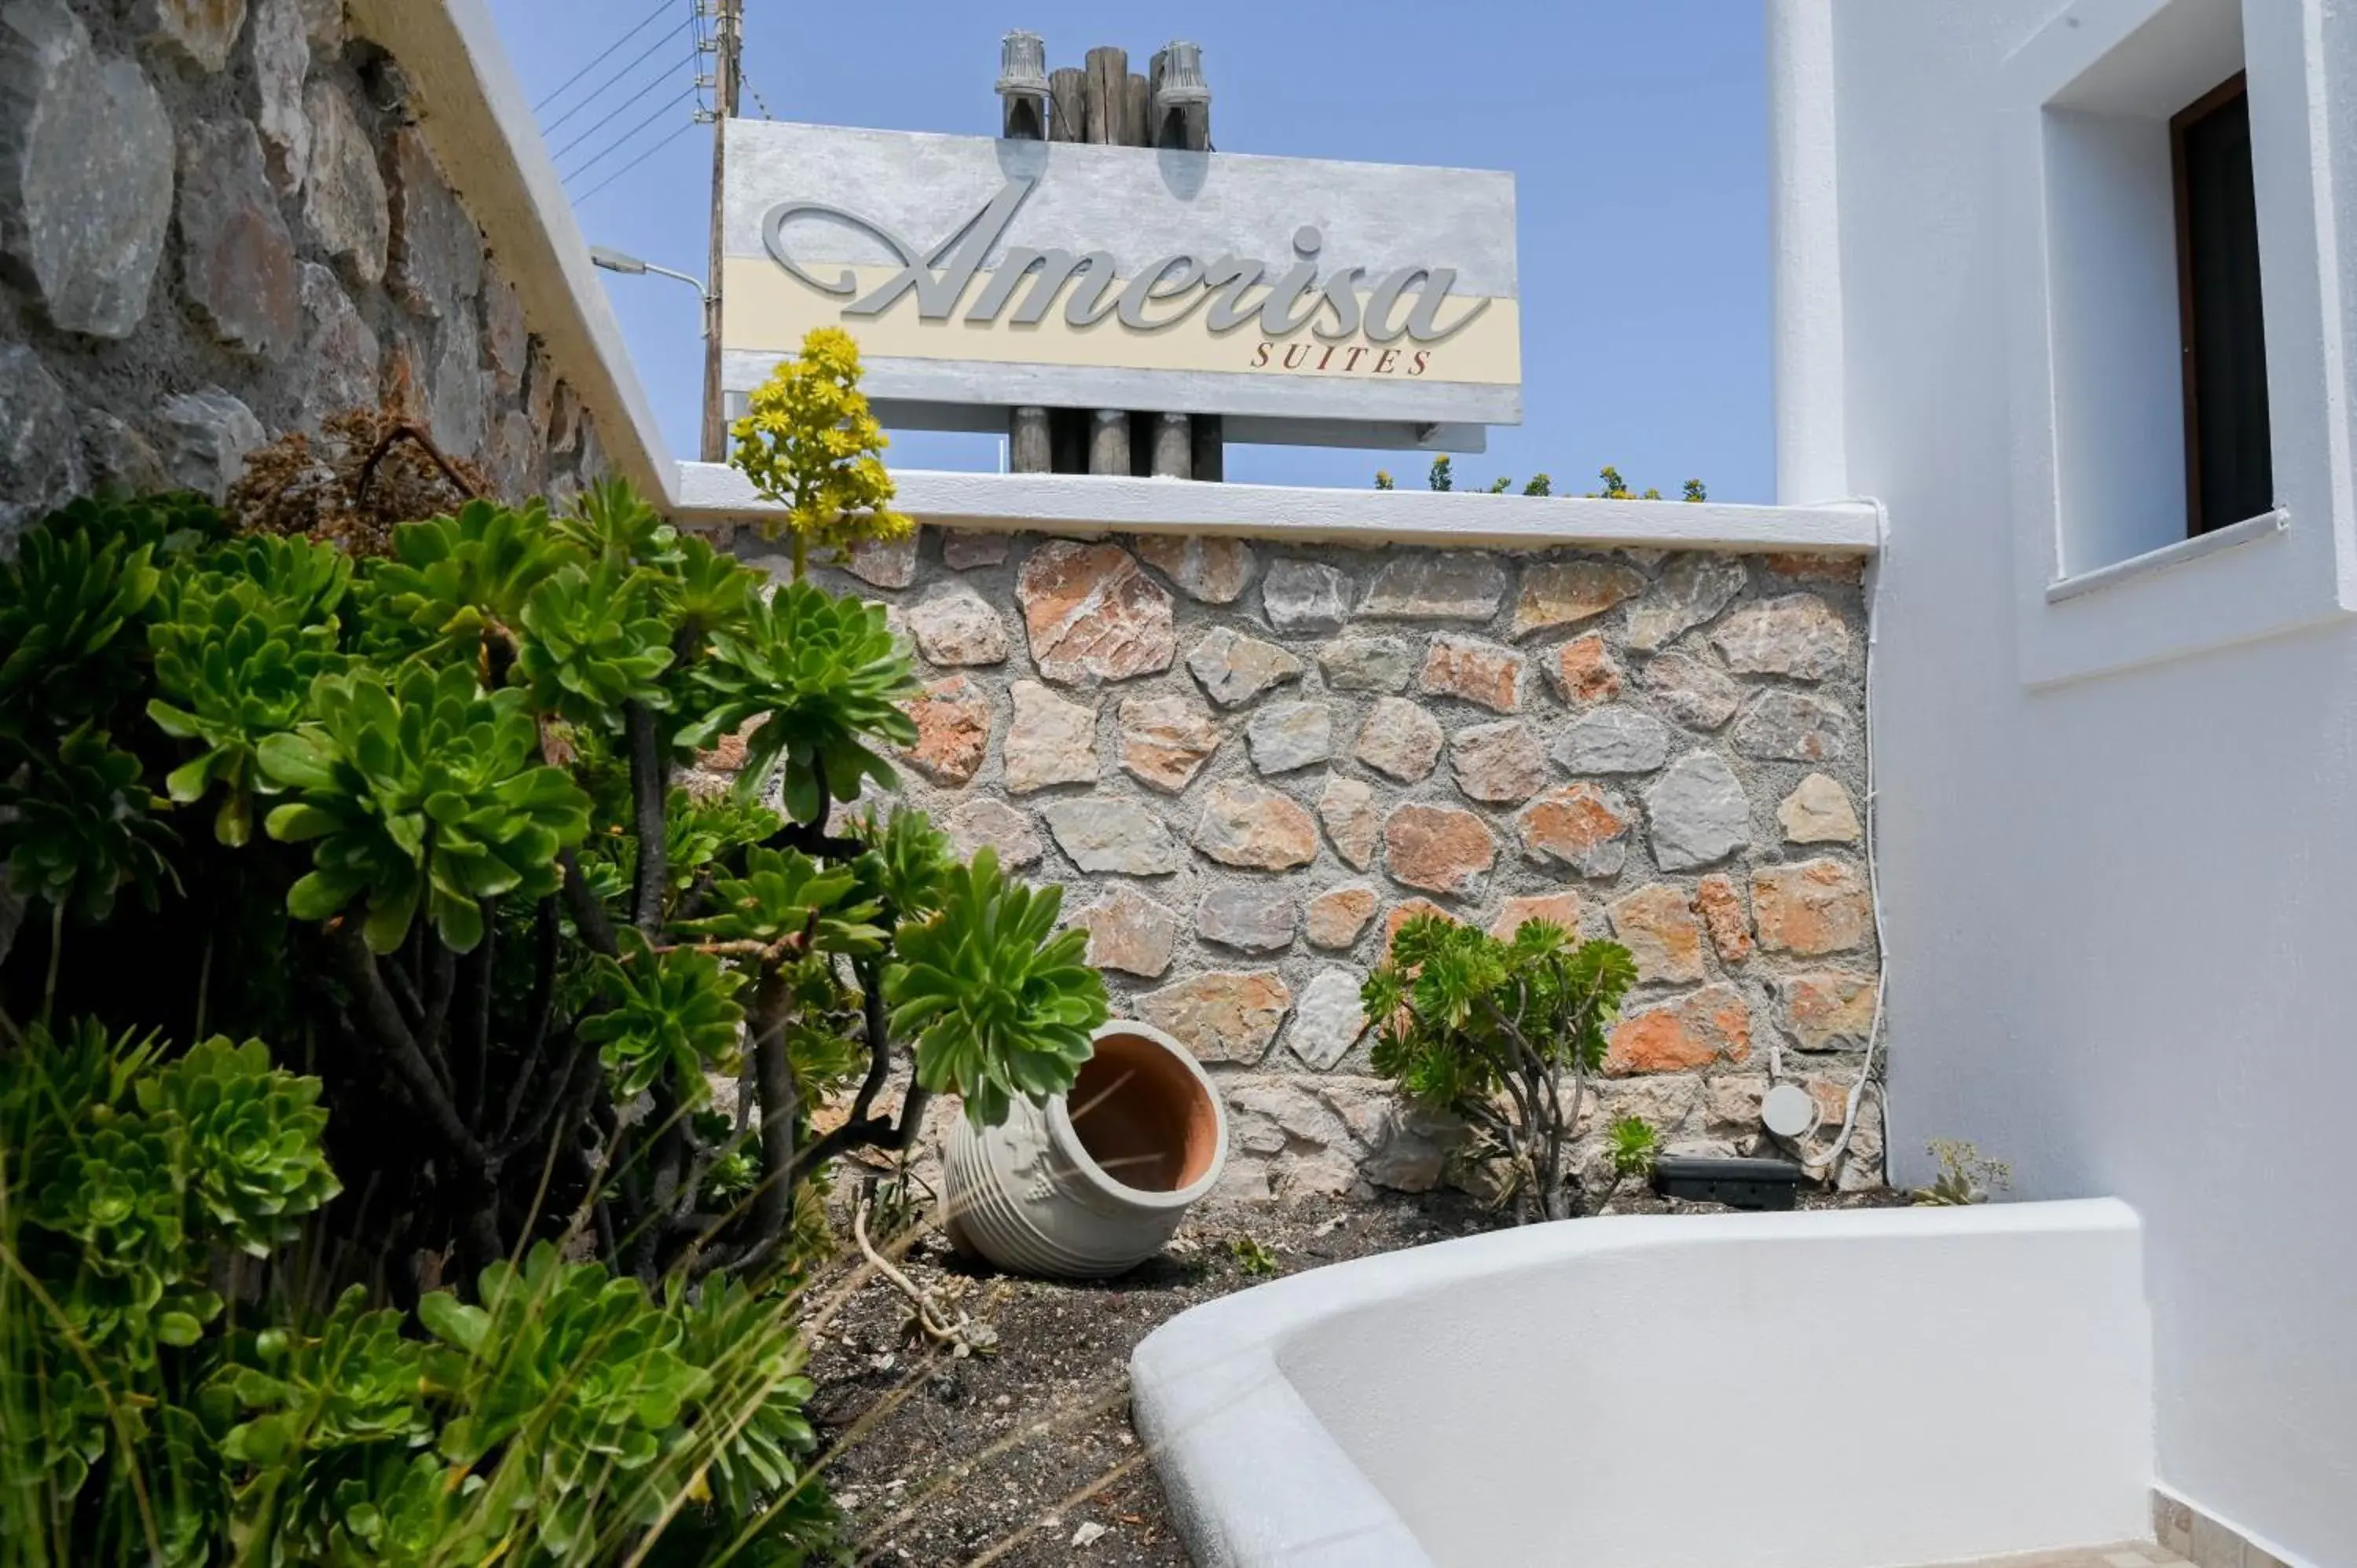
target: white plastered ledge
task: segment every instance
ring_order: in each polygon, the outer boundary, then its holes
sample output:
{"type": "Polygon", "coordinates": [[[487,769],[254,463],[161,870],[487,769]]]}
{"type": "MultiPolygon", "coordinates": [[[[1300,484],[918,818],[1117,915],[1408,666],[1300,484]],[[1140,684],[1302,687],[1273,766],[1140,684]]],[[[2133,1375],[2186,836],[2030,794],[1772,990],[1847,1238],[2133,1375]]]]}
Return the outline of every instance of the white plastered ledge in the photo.
{"type": "MultiPolygon", "coordinates": [[[[1130,532],[1247,535],[1258,539],[1524,548],[1582,545],[1872,554],[1878,544],[1876,511],[1868,505],[1794,507],[1495,495],[1484,493],[1325,489],[1088,476],[917,471],[896,472],[897,508],[928,524],[989,531],[1047,528],[1103,529],[1130,532]]],[[[774,510],[737,471],[719,464],[681,464],[677,521],[691,525],[757,521],[774,510]]]]}

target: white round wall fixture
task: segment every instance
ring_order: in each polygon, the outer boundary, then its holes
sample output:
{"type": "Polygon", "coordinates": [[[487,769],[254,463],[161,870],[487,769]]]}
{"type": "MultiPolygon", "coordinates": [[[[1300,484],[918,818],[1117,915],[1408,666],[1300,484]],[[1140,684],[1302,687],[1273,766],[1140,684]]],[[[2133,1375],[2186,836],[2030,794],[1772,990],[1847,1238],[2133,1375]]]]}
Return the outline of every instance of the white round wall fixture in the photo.
{"type": "Polygon", "coordinates": [[[1763,1122],[1770,1132],[1786,1139],[1800,1139],[1814,1131],[1820,1120],[1816,1100],[1805,1090],[1794,1084],[1780,1084],[1770,1090],[1763,1098],[1761,1112],[1763,1122]]]}

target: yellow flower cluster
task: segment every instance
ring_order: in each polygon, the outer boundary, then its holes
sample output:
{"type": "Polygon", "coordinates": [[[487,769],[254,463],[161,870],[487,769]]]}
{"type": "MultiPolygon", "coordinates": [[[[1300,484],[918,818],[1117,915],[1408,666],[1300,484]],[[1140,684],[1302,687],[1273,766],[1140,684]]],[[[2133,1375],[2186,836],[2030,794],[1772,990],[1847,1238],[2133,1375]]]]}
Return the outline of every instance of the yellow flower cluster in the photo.
{"type": "Polygon", "coordinates": [[[808,333],[797,360],[780,363],[770,379],[750,394],[750,412],[733,424],[733,465],[747,475],[760,494],[784,510],[780,520],[762,526],[766,537],[790,534],[795,577],[801,578],[812,547],[840,553],[863,541],[902,538],[915,527],[912,520],[888,509],[896,490],[879,455],[889,443],[857,386],[862,373],[855,339],[838,328],[819,328],[808,333]]]}

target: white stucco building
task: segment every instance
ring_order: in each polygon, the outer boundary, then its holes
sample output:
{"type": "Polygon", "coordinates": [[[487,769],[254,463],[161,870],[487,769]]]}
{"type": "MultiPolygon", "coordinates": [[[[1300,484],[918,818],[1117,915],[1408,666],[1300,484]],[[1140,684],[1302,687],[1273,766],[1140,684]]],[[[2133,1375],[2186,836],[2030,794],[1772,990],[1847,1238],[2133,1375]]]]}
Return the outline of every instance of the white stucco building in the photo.
{"type": "Polygon", "coordinates": [[[1957,1135],[2013,1162],[2022,1196],[2119,1194],[2146,1217],[2156,1325],[2159,1485],[2254,1544],[2250,1562],[2357,1562],[2357,1355],[2347,1332],[2357,1283],[2341,1143],[2357,1088],[2357,502],[2350,367],[2357,251],[2357,16],[2329,0],[1770,0],[1770,65],[1776,130],[1781,499],[1871,496],[1886,509],[1873,699],[1887,944],[1894,1180],[1926,1176],[1925,1140],[1957,1135]],[[2264,327],[2264,379],[2223,391],[2179,364],[2201,313],[2250,308],[2181,285],[2180,249],[2217,217],[2171,154],[2193,108],[2243,75],[2264,327]],[[2272,492],[2239,516],[2189,519],[2187,444],[2213,468],[2253,455],[2272,461],[2272,492]],[[2256,438],[2187,419],[2186,398],[2259,395],[2256,438]]]}

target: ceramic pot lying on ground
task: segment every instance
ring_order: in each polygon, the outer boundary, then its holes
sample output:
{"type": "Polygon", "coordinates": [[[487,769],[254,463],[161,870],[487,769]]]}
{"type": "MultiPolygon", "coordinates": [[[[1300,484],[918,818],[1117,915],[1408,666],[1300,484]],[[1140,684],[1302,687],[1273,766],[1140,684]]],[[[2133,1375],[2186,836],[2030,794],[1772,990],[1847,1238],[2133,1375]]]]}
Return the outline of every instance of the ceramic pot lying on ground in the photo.
{"type": "Polygon", "coordinates": [[[962,1117],[951,1137],[945,1161],[945,1229],[955,1248],[1011,1272],[1051,1277],[1098,1277],[1120,1273],[1159,1252],[1190,1206],[1212,1188],[1225,1162],[1226,1121],[1219,1092],[1189,1052],[1168,1035],[1142,1023],[1115,1021],[1097,1030],[1095,1052],[1069,1093],[1038,1108],[1019,1100],[1000,1127],[979,1130],[962,1117]]]}

